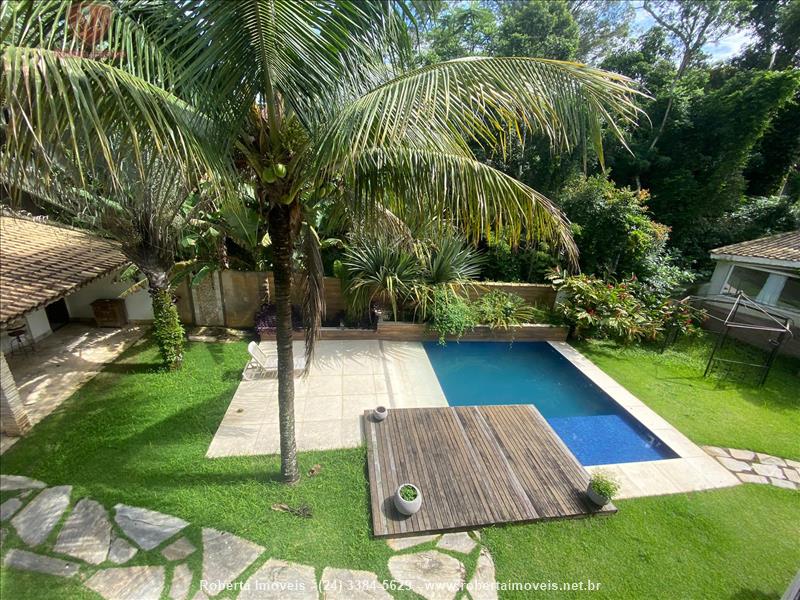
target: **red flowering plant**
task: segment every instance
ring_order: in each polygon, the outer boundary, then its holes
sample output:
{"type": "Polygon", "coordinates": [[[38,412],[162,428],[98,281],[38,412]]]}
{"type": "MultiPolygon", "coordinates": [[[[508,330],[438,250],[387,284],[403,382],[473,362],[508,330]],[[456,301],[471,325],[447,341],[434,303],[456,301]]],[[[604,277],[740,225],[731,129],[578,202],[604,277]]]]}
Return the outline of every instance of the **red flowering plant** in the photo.
{"type": "Polygon", "coordinates": [[[687,304],[655,295],[633,278],[622,282],[608,281],[585,274],[571,275],[558,271],[553,271],[547,276],[559,290],[555,310],[564,323],[570,327],[571,334],[578,338],[612,339],[625,343],[655,340],[668,330],[678,326],[681,333],[693,333],[704,317],[703,313],[687,304]]]}

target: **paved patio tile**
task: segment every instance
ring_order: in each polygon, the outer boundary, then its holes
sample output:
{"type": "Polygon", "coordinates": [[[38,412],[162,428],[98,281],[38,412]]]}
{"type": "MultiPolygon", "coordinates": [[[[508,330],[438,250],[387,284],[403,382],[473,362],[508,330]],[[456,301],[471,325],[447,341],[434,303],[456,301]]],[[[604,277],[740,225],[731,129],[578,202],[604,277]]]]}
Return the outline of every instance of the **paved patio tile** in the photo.
{"type": "Polygon", "coordinates": [[[68,506],[72,486],[58,486],[43,490],[26,506],[11,519],[11,523],[22,540],[29,546],[36,546],[44,542],[59,520],[68,506]]]}

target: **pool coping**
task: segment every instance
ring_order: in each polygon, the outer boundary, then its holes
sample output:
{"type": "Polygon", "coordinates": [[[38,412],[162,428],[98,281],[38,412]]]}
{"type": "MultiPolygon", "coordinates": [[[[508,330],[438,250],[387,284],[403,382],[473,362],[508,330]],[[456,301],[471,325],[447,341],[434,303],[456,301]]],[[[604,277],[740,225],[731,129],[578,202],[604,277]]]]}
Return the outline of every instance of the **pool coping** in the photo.
{"type": "Polygon", "coordinates": [[[548,341],[547,343],[602,390],[635,420],[642,424],[679,456],[674,458],[651,461],[620,463],[584,467],[591,473],[602,471],[614,477],[620,484],[619,499],[699,491],[734,486],[742,482],[698,446],[568,343],[548,341]]]}

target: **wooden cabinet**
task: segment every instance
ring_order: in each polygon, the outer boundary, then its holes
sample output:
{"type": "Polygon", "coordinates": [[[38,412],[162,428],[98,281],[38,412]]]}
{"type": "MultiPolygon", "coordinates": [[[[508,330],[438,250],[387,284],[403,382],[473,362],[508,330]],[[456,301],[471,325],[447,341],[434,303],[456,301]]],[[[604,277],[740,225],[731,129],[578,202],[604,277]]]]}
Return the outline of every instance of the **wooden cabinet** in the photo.
{"type": "Polygon", "coordinates": [[[127,324],[128,321],[126,308],[124,299],[99,299],[91,303],[94,318],[98,327],[121,327],[127,324]]]}

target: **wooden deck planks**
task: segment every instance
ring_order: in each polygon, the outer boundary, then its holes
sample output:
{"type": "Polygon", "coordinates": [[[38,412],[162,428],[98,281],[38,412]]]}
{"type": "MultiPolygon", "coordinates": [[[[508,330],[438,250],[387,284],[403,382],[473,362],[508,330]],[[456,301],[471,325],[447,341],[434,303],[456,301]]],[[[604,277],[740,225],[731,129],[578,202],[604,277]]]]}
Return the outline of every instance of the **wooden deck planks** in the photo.
{"type": "Polygon", "coordinates": [[[525,522],[544,519],[577,517],[615,512],[613,505],[597,511],[585,497],[588,474],[536,409],[530,405],[449,407],[390,410],[389,416],[382,422],[373,421],[368,410],[364,415],[364,429],[367,442],[373,532],[376,537],[411,535],[428,532],[467,529],[500,523],[525,522]],[[401,516],[394,508],[391,497],[400,484],[411,482],[420,488],[423,498],[422,510],[410,517],[401,516]]]}

